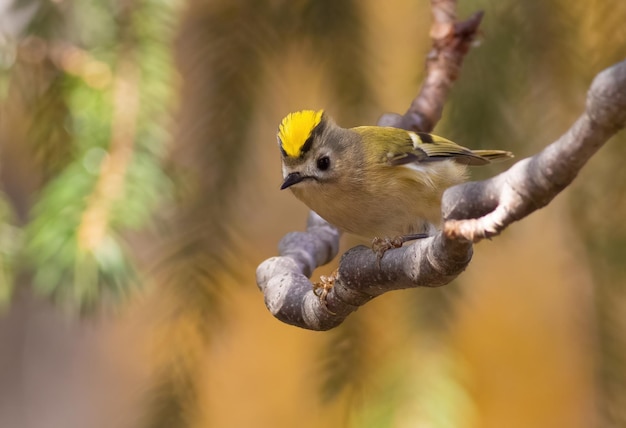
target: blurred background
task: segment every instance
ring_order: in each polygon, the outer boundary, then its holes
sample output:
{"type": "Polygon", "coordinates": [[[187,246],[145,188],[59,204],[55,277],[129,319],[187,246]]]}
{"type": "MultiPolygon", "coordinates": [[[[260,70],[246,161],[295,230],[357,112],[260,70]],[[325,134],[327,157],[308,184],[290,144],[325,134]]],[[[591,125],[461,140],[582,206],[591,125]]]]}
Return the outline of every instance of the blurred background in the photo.
{"type": "MultiPolygon", "coordinates": [[[[275,139],[277,123],[291,110],[323,107],[344,126],[374,124],[383,112],[404,112],[417,92],[429,47],[430,6],[427,0],[362,1],[350,0],[93,0],[0,0],[0,427],[176,428],[181,427],[611,427],[626,426],[626,197],[626,134],[617,135],[594,157],[571,186],[549,206],[476,247],[472,264],[455,282],[441,288],[400,291],[380,297],[358,311],[341,328],[325,333],[305,331],[277,322],[266,309],[255,283],[255,266],[277,253],[277,243],[286,232],[303,229],[308,211],[287,192],[280,192],[280,161],[275,139]]],[[[469,53],[436,132],[469,147],[512,149],[519,160],[535,153],[566,131],[583,110],[586,91],[595,73],[626,57],[626,2],[470,0],[458,2],[460,18],[485,10],[479,44],[469,53]]],[[[476,180],[507,168],[507,164],[473,171],[476,180]]],[[[359,242],[345,235],[342,252],[359,242]]],[[[337,262],[316,270],[315,277],[330,272],[337,262]]]]}

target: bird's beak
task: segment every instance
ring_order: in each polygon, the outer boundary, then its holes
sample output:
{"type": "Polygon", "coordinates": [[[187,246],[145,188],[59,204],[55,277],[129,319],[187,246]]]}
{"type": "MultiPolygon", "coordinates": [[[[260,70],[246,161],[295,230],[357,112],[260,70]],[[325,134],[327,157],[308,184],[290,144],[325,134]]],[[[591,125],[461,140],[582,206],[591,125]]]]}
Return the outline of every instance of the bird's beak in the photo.
{"type": "Polygon", "coordinates": [[[289,174],[288,174],[281,186],[280,189],[283,190],[289,187],[302,181],[305,177],[298,172],[294,172],[289,174]]]}

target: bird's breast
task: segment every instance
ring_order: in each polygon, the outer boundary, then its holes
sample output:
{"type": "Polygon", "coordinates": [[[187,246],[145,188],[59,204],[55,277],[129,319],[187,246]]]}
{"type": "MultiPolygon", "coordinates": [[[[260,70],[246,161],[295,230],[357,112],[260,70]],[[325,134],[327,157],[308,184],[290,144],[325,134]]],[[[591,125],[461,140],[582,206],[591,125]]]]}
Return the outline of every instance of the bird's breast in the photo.
{"type": "Polygon", "coordinates": [[[463,169],[449,161],[443,161],[414,168],[410,167],[398,167],[378,168],[374,171],[357,173],[343,180],[331,183],[317,182],[303,183],[303,186],[293,186],[294,195],[330,223],[348,232],[370,239],[374,237],[387,237],[424,232],[433,224],[438,227],[441,221],[440,205],[441,197],[445,188],[463,181],[463,169]]]}

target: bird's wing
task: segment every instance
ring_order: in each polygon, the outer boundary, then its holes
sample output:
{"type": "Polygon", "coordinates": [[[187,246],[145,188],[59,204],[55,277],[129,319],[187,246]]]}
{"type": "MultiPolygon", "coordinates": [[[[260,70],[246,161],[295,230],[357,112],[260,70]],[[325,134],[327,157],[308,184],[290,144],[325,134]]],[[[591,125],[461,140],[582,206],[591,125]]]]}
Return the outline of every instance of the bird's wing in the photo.
{"type": "Polygon", "coordinates": [[[364,126],[352,129],[362,135],[364,144],[376,144],[375,151],[377,157],[381,157],[387,162],[393,165],[402,165],[410,163],[429,162],[450,159],[465,165],[482,165],[490,163],[490,158],[509,157],[508,152],[495,151],[473,151],[444,138],[432,134],[408,131],[397,128],[364,126]],[[385,140],[383,144],[377,144],[381,139],[385,140]],[[492,155],[482,156],[488,152],[492,155]]]}

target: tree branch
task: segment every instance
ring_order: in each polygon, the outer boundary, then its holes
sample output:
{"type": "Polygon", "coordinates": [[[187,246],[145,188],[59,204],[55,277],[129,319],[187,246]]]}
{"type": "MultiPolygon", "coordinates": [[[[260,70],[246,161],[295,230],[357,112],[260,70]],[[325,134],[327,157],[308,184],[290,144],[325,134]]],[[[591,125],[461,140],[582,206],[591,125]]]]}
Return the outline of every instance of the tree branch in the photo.
{"type": "Polygon", "coordinates": [[[433,47],[426,58],[426,77],[418,94],[404,115],[389,113],[382,116],[378,123],[379,126],[389,126],[421,132],[430,132],[441,118],[443,108],[449,92],[453,84],[458,78],[463,61],[471,46],[474,41],[483,16],[483,11],[477,12],[466,21],[457,22],[455,10],[456,2],[448,0],[432,0],[433,22],[430,33],[433,43],[433,47]]]}
{"type": "Polygon", "coordinates": [[[313,291],[312,284],[308,278],[315,268],[332,260],[336,256],[339,231],[311,211],[306,232],[293,232],[285,236],[279,244],[279,256],[264,261],[257,269],[257,283],[265,296],[266,305],[275,317],[286,323],[313,330],[327,330],[337,326],[352,312],[375,297],[392,290],[425,286],[433,287],[447,284],[465,269],[472,256],[472,246],[468,241],[448,239],[443,233],[417,241],[412,245],[387,251],[379,263],[376,255],[369,247],[359,246],[352,248],[341,257],[337,281],[323,303],[313,291]]]}
{"type": "MultiPolygon", "coordinates": [[[[340,232],[311,211],[306,232],[296,232],[286,235],[279,244],[280,256],[268,259],[257,268],[257,284],[264,294],[266,305],[275,317],[286,323],[314,330],[327,330],[340,324],[348,315],[373,298],[387,291],[420,286],[439,286],[447,284],[465,269],[472,257],[472,245],[469,241],[452,239],[441,233],[408,246],[387,251],[380,262],[370,248],[362,246],[355,247],[344,254],[340,262],[337,280],[323,302],[314,293],[309,277],[315,268],[332,260],[337,255],[340,232]]],[[[433,23],[431,29],[433,47],[427,58],[426,77],[418,95],[404,115],[386,114],[379,121],[379,126],[392,126],[410,130],[430,131],[440,118],[447,95],[453,83],[458,77],[463,60],[475,37],[482,17],[482,12],[477,13],[466,21],[456,22],[456,0],[432,0],[433,23]]]]}
{"type": "MultiPolygon", "coordinates": [[[[257,283],[265,295],[266,305],[277,318],[287,323],[314,330],[326,330],[337,326],[352,312],[373,298],[391,290],[421,286],[440,286],[448,283],[464,270],[472,257],[472,243],[498,234],[510,224],[547,205],[556,195],[570,184],[584,165],[607,140],[626,125],[626,60],[600,73],[593,81],[588,94],[585,112],[563,136],[536,155],[522,160],[500,175],[484,181],[465,183],[446,190],[442,202],[444,229],[435,236],[420,240],[409,246],[387,251],[379,264],[375,254],[368,247],[358,246],[345,253],[341,259],[337,278],[324,303],[313,292],[309,277],[315,268],[330,261],[338,251],[339,231],[314,213],[310,215],[306,232],[288,234],[279,245],[280,256],[265,261],[257,268],[257,283]]],[[[404,115],[389,114],[382,117],[378,125],[401,127],[405,129],[429,131],[439,119],[447,95],[478,28],[482,14],[476,14],[466,22],[455,22],[454,0],[433,0],[433,15],[435,19],[432,27],[433,47],[427,59],[427,76],[418,95],[404,115]]]]}
{"type": "Polygon", "coordinates": [[[287,235],[281,242],[280,252],[282,257],[272,258],[260,265],[257,271],[257,281],[266,298],[266,304],[275,316],[285,322],[309,329],[326,330],[339,324],[353,311],[373,298],[387,291],[412,287],[445,285],[463,271],[471,259],[473,242],[496,235],[510,224],[545,206],[561,191],[571,183],[585,164],[609,138],[626,126],[626,60],[599,73],[591,84],[584,113],[563,136],[536,155],[522,160],[500,175],[480,182],[468,182],[449,189],[443,194],[442,209],[445,222],[443,231],[432,237],[420,240],[409,246],[387,251],[379,266],[372,250],[363,246],[355,247],[344,254],[340,263],[338,279],[328,296],[325,306],[313,292],[307,277],[315,267],[332,259],[337,251],[338,231],[312,212],[306,233],[287,235]]]}
{"type": "Polygon", "coordinates": [[[588,92],[586,110],[564,135],[535,156],[521,160],[508,170],[495,177],[479,182],[468,182],[449,189],[443,194],[442,211],[445,221],[444,232],[448,238],[469,240],[475,242],[497,235],[510,224],[545,206],[560,192],[571,183],[585,164],[607,140],[626,125],[626,60],[599,73],[593,81],[588,92]]]}

